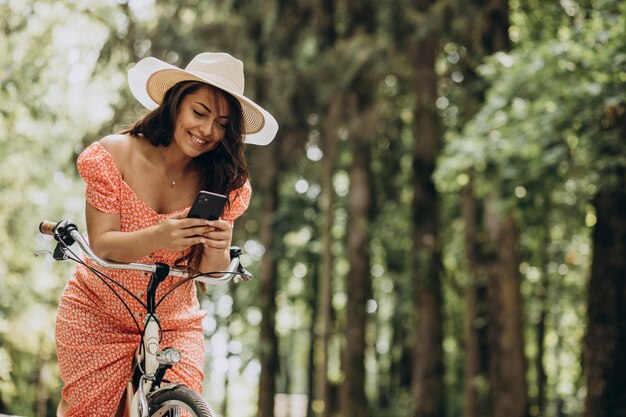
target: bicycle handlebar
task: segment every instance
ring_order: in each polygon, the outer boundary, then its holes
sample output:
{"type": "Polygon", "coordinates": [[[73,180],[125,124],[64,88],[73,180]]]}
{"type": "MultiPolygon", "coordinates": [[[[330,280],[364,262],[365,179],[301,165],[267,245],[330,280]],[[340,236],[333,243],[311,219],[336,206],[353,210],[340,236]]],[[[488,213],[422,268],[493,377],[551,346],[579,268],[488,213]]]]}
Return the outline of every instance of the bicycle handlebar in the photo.
{"type": "Polygon", "coordinates": [[[40,223],[39,227],[39,231],[43,234],[54,236],[54,230],[57,223],[45,220],[40,223]]]}
{"type": "MultiPolygon", "coordinates": [[[[69,246],[75,242],[77,243],[87,258],[100,267],[121,270],[134,270],[144,272],[154,273],[157,269],[157,265],[137,262],[125,263],[110,261],[102,259],[95,254],[89,245],[87,241],[74,224],[63,221],[56,223],[44,220],[39,224],[39,229],[42,234],[54,236],[56,240],[65,242],[69,246]]],[[[192,278],[209,285],[223,285],[231,281],[235,276],[241,276],[244,280],[248,280],[252,277],[245,269],[240,266],[239,253],[232,255],[233,250],[231,248],[231,260],[229,266],[226,271],[221,271],[202,273],[192,278]],[[217,277],[211,276],[220,274],[223,276],[217,277]]],[[[186,278],[190,276],[188,272],[177,268],[170,267],[168,275],[186,278]]]]}

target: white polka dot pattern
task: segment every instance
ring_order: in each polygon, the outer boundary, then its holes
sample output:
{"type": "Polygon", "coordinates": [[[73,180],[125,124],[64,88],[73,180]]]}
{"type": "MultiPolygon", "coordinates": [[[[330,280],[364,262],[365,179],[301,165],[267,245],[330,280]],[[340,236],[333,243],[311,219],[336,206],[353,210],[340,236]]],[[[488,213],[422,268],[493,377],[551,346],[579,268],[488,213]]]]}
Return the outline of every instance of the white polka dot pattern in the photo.
{"type": "MultiPolygon", "coordinates": [[[[130,376],[133,357],[141,339],[132,317],[109,288],[84,266],[78,265],[74,275],[68,282],[59,303],[56,330],[57,352],[61,376],[64,382],[62,394],[69,407],[65,416],[110,416],[114,414],[123,391],[130,376]]],[[[120,214],[120,231],[132,231],[155,225],[160,220],[175,213],[158,214],[145,204],[123,180],[112,157],[100,143],[94,142],[78,157],[78,169],[86,184],[85,193],[87,201],[97,209],[110,214],[120,214]]],[[[202,391],[204,346],[201,322],[206,313],[200,310],[194,283],[190,282],[181,286],[165,299],[157,310],[163,332],[162,347],[173,346],[182,351],[183,360],[165,374],[170,381],[184,383],[197,392],[202,391]]],[[[139,272],[107,270],[103,271],[145,302],[145,293],[148,277],[139,272]]],[[[222,217],[231,223],[247,209],[251,194],[251,186],[247,181],[244,186],[230,194],[230,206],[222,217]]],[[[172,264],[185,253],[158,250],[138,262],[161,262],[172,264]]],[[[118,292],[140,324],[145,314],[143,307],[129,295],[122,291],[118,292]]],[[[178,280],[170,276],[158,289],[157,300],[178,280]]]]}

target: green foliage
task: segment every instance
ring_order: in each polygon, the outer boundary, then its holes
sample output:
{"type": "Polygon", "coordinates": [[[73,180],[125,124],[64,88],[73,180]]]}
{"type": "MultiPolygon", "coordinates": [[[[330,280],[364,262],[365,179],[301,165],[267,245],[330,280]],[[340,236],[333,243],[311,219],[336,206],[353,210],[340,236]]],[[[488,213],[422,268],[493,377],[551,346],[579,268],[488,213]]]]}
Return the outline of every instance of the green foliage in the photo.
{"type": "MultiPolygon", "coordinates": [[[[505,201],[502,210],[515,211],[521,227],[521,272],[525,280],[522,287],[527,317],[527,357],[532,361],[537,354],[535,328],[539,320],[545,320],[547,328],[545,343],[544,363],[548,376],[548,398],[567,398],[559,411],[569,415],[580,414],[584,392],[580,362],[585,313],[584,292],[590,264],[589,226],[595,225],[595,216],[588,202],[598,189],[614,181],[625,181],[610,174],[615,167],[624,167],[626,162],[623,132],[613,126],[618,116],[612,113],[623,107],[626,100],[624,61],[626,10],[622,2],[606,1],[586,5],[569,2],[564,7],[565,14],[550,13],[555,4],[514,11],[512,32],[518,44],[508,53],[502,52],[488,58],[478,71],[490,85],[483,104],[461,131],[447,130],[446,145],[436,175],[437,185],[449,202],[469,181],[468,170],[476,172],[476,191],[479,198],[495,191],[505,201]],[[547,309],[547,317],[541,318],[543,309],[547,309]]],[[[444,117],[448,117],[461,92],[454,85],[450,90],[450,106],[443,109],[444,117]]],[[[529,367],[530,395],[536,395],[536,368],[529,367]]],[[[459,232],[449,225],[452,237],[459,232]]],[[[533,416],[539,411],[534,405],[530,411],[533,416]]],[[[458,267],[450,264],[447,269],[454,272],[458,267]]]]}
{"type": "Polygon", "coordinates": [[[71,273],[70,265],[53,265],[50,259],[32,257],[35,250],[52,248],[51,240],[38,236],[37,228],[40,220],[81,219],[82,206],[81,189],[72,166],[75,152],[80,148],[80,139],[94,123],[100,123],[110,115],[103,86],[89,81],[89,76],[97,57],[98,39],[102,39],[103,27],[82,13],[62,3],[42,1],[32,5],[9,2],[2,3],[3,15],[9,17],[2,22],[2,49],[7,52],[0,57],[2,88],[0,92],[0,172],[0,196],[2,203],[0,214],[0,287],[0,365],[3,369],[0,379],[0,411],[33,416],[37,402],[57,397],[61,385],[55,363],[54,336],[54,314],[61,289],[71,273]],[[87,28],[92,35],[90,41],[72,34],[87,28]],[[101,93],[85,97],[85,91],[89,91],[101,93]]]}
{"type": "Polygon", "coordinates": [[[623,148],[611,133],[601,134],[602,125],[610,123],[605,114],[608,107],[624,102],[623,72],[624,52],[624,12],[613,8],[589,10],[590,15],[579,28],[562,27],[561,38],[523,45],[508,53],[497,53],[480,68],[481,75],[492,83],[481,110],[458,136],[451,134],[445,156],[437,175],[446,191],[452,191],[464,184],[461,175],[469,166],[491,178],[490,173],[497,172],[504,196],[512,196],[512,185],[555,179],[558,183],[571,172],[578,172],[599,179],[598,170],[608,165],[623,163],[623,148]]]}

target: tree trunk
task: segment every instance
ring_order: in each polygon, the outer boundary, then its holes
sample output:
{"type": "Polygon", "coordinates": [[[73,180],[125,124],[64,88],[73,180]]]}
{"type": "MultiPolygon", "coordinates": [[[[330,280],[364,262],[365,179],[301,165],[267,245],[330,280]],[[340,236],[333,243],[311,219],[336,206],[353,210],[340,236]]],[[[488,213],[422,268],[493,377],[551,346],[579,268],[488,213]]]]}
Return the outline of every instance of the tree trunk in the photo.
{"type": "Polygon", "coordinates": [[[626,188],[624,181],[624,170],[615,174],[620,182],[616,187],[602,189],[594,199],[597,221],[593,231],[593,255],[588,294],[588,311],[589,321],[584,342],[584,370],[587,386],[587,391],[585,417],[626,417],[626,387],[625,382],[626,366],[626,188]]]}
{"type": "Polygon", "coordinates": [[[416,337],[414,370],[412,387],[415,404],[414,417],[440,417],[444,415],[444,380],[442,315],[441,310],[442,300],[440,276],[441,258],[439,244],[438,209],[438,197],[432,178],[440,145],[440,137],[438,116],[435,108],[437,79],[435,68],[435,59],[438,48],[438,38],[433,35],[409,46],[409,59],[415,69],[413,83],[417,98],[417,105],[414,124],[414,135],[415,139],[413,164],[414,174],[413,226],[414,260],[413,271],[416,283],[418,319],[416,337]]]}
{"type": "Polygon", "coordinates": [[[550,279],[548,266],[550,261],[548,254],[550,239],[549,233],[550,227],[550,215],[551,209],[550,198],[548,195],[547,200],[545,216],[545,221],[543,225],[543,235],[542,244],[540,248],[541,252],[541,280],[539,289],[538,300],[540,312],[540,316],[536,328],[536,337],[537,353],[535,359],[537,394],[535,399],[538,415],[544,415],[546,393],[547,377],[546,370],[544,365],[545,345],[546,321],[550,307],[548,299],[548,295],[550,288],[550,279]]]}
{"type": "MultiPolygon", "coordinates": [[[[486,417],[496,408],[490,405],[495,400],[493,386],[488,384],[494,371],[489,368],[497,362],[491,355],[490,337],[499,338],[497,329],[489,329],[490,304],[499,305],[499,300],[489,301],[490,296],[498,296],[499,292],[488,289],[494,281],[485,277],[486,270],[484,248],[485,242],[479,239],[479,231],[485,227],[478,213],[480,206],[474,194],[474,173],[470,169],[467,173],[471,180],[462,193],[462,210],[466,228],[465,235],[466,257],[469,265],[470,281],[466,290],[465,342],[466,352],[464,367],[464,396],[463,413],[464,417],[486,417]]],[[[466,90],[472,92],[464,106],[463,119],[466,120],[472,117],[482,104],[487,86],[485,81],[476,74],[475,63],[482,61],[483,57],[509,48],[509,8],[507,0],[472,1],[472,6],[479,9],[481,17],[479,24],[467,28],[468,33],[464,35],[464,40],[474,39],[468,43],[468,66],[464,83],[466,90]]],[[[459,14],[464,10],[457,10],[459,14]]]]}
{"type": "Polygon", "coordinates": [[[315,416],[328,415],[332,409],[328,376],[328,351],[332,322],[332,310],[331,306],[333,266],[332,244],[333,240],[331,231],[333,226],[335,193],[333,183],[333,177],[335,170],[335,157],[338,138],[337,133],[337,128],[341,113],[342,103],[341,95],[336,95],[330,103],[323,126],[323,153],[321,179],[323,196],[321,200],[322,222],[321,232],[322,236],[322,260],[317,297],[317,315],[315,325],[314,358],[314,396],[310,406],[315,416]]]}
{"type": "Polygon", "coordinates": [[[263,161],[263,176],[258,176],[261,190],[260,194],[263,198],[263,206],[261,216],[261,229],[260,234],[265,253],[261,263],[260,284],[261,282],[260,306],[262,313],[262,320],[260,324],[260,350],[259,355],[261,368],[257,417],[274,417],[274,399],[276,392],[276,375],[279,369],[278,341],[275,329],[275,317],[277,309],[275,300],[277,288],[277,258],[273,233],[274,217],[278,207],[278,164],[272,152],[276,146],[270,145],[258,151],[259,160],[263,161]]]}
{"type": "Polygon", "coordinates": [[[340,409],[342,417],[367,417],[369,413],[367,400],[365,394],[365,352],[366,346],[365,333],[367,317],[366,305],[371,296],[371,285],[368,235],[372,200],[372,193],[370,177],[370,140],[374,118],[370,108],[357,115],[361,127],[351,138],[353,160],[350,171],[350,189],[348,205],[349,223],[347,233],[348,239],[347,248],[349,267],[346,282],[346,291],[347,295],[345,341],[342,364],[344,377],[340,393],[340,409]]]}
{"type": "Polygon", "coordinates": [[[480,249],[477,229],[479,221],[476,198],[474,192],[474,177],[473,172],[469,171],[469,184],[462,190],[462,214],[465,225],[465,248],[470,278],[465,293],[466,310],[464,327],[465,341],[464,378],[464,394],[463,417],[488,417],[488,394],[485,388],[488,370],[487,365],[487,288],[479,255],[480,249]]]}
{"type": "Polygon", "coordinates": [[[491,409],[493,417],[525,417],[527,413],[526,361],[524,354],[524,341],[522,329],[522,312],[520,288],[519,262],[517,253],[518,231],[514,220],[511,215],[504,216],[496,208],[498,201],[492,193],[487,197],[485,209],[485,221],[489,242],[492,249],[492,257],[488,264],[487,271],[489,283],[489,319],[488,330],[489,352],[489,374],[491,409]]]}
{"type": "Polygon", "coordinates": [[[483,1],[478,1],[478,6],[483,10],[483,21],[481,27],[481,31],[480,42],[485,54],[489,55],[495,52],[509,49],[511,43],[509,35],[509,27],[510,25],[508,0],[490,0],[485,5],[483,1]]]}

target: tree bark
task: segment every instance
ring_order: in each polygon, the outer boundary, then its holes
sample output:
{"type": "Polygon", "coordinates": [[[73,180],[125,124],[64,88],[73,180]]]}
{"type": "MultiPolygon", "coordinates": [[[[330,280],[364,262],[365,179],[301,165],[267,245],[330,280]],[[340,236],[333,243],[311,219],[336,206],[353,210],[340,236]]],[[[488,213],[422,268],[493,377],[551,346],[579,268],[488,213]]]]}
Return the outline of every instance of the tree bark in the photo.
{"type": "Polygon", "coordinates": [[[624,170],[616,174],[619,182],[617,186],[601,190],[594,199],[597,221],[593,231],[593,255],[588,294],[588,313],[589,321],[584,341],[584,373],[587,385],[587,391],[585,417],[626,417],[626,389],[624,384],[626,372],[626,209],[626,190],[624,170]]]}
{"type": "Polygon", "coordinates": [[[541,248],[541,280],[539,289],[538,300],[540,312],[540,316],[535,329],[536,338],[537,352],[535,359],[537,394],[534,402],[537,409],[538,415],[544,415],[546,396],[547,376],[544,364],[545,346],[546,322],[550,307],[548,300],[548,294],[550,287],[548,248],[550,240],[549,234],[550,224],[550,215],[551,209],[550,198],[548,195],[546,205],[545,222],[543,225],[543,236],[541,248]]]}
{"type": "Polygon", "coordinates": [[[333,183],[333,177],[335,170],[335,157],[338,139],[337,128],[341,113],[342,95],[336,95],[329,105],[323,126],[323,153],[321,179],[323,196],[321,200],[322,222],[321,232],[323,245],[321,266],[317,298],[317,316],[315,320],[314,365],[314,395],[311,407],[315,416],[329,415],[334,407],[331,403],[330,388],[328,378],[328,349],[332,324],[332,278],[333,274],[332,233],[335,193],[333,183]]]}
{"type": "MultiPolygon", "coordinates": [[[[478,237],[485,227],[478,213],[482,203],[476,200],[474,193],[474,172],[470,169],[467,173],[470,179],[468,184],[462,191],[462,213],[465,225],[465,239],[466,255],[470,277],[465,296],[466,305],[465,326],[464,391],[463,417],[486,417],[490,415],[490,390],[487,383],[489,379],[489,365],[488,328],[489,282],[485,276],[486,270],[484,248],[484,240],[478,237]]],[[[483,61],[483,57],[509,48],[510,42],[508,34],[509,26],[508,0],[473,1],[471,5],[479,10],[481,18],[479,24],[468,26],[463,41],[472,40],[467,43],[468,57],[464,83],[466,91],[473,93],[468,96],[461,112],[463,121],[471,118],[482,104],[487,84],[476,72],[475,63],[483,61]]],[[[464,10],[454,10],[458,13],[464,13],[464,10]]]]}
{"type": "Polygon", "coordinates": [[[367,400],[365,394],[365,353],[366,345],[365,334],[367,318],[366,304],[371,297],[371,285],[369,251],[369,228],[372,198],[370,175],[370,151],[371,135],[374,117],[371,108],[366,108],[357,115],[361,127],[351,139],[353,160],[350,171],[350,191],[348,199],[348,211],[349,221],[347,233],[348,237],[347,247],[349,267],[346,282],[346,291],[347,295],[345,341],[342,364],[344,377],[340,393],[340,411],[342,417],[367,417],[369,413],[367,400]]]}
{"type": "Polygon", "coordinates": [[[263,176],[258,176],[263,200],[263,206],[261,216],[261,227],[260,234],[262,243],[265,249],[265,253],[261,263],[260,284],[261,282],[260,298],[259,302],[262,314],[262,320],[260,324],[260,350],[259,355],[261,370],[259,384],[259,393],[257,417],[274,417],[274,399],[276,392],[276,375],[279,369],[278,340],[275,329],[275,319],[277,308],[275,299],[277,288],[277,259],[273,231],[274,217],[279,204],[278,185],[278,164],[272,152],[274,145],[270,145],[259,151],[258,157],[265,156],[257,160],[263,160],[263,176]]]}
{"type": "Polygon", "coordinates": [[[519,261],[517,252],[518,234],[516,223],[510,214],[505,216],[497,209],[498,199],[491,193],[487,198],[485,212],[486,217],[485,221],[489,242],[492,249],[492,256],[487,267],[488,280],[489,316],[488,332],[489,350],[489,374],[491,409],[493,417],[526,417],[528,405],[526,375],[526,360],[524,354],[524,340],[522,330],[522,307],[520,289],[519,261]]]}
{"type": "Polygon", "coordinates": [[[478,216],[477,202],[474,192],[474,175],[470,169],[469,176],[469,183],[462,191],[462,205],[461,210],[465,225],[465,249],[469,272],[471,281],[467,284],[465,299],[466,303],[464,329],[465,338],[464,379],[464,394],[463,417],[488,417],[488,394],[485,388],[488,370],[487,365],[488,356],[487,347],[487,288],[484,276],[483,267],[480,262],[480,246],[478,236],[478,216]]]}
{"type": "Polygon", "coordinates": [[[442,314],[441,310],[442,300],[440,276],[441,258],[439,243],[438,210],[438,196],[432,178],[440,145],[439,121],[435,106],[437,79],[435,68],[435,60],[439,43],[438,37],[432,35],[427,38],[410,45],[408,50],[409,60],[416,70],[412,81],[417,97],[417,107],[415,112],[414,131],[415,140],[413,162],[414,175],[413,226],[414,258],[413,271],[416,283],[418,319],[415,346],[414,374],[412,383],[413,399],[415,403],[414,417],[440,417],[444,415],[444,379],[442,314]]]}

